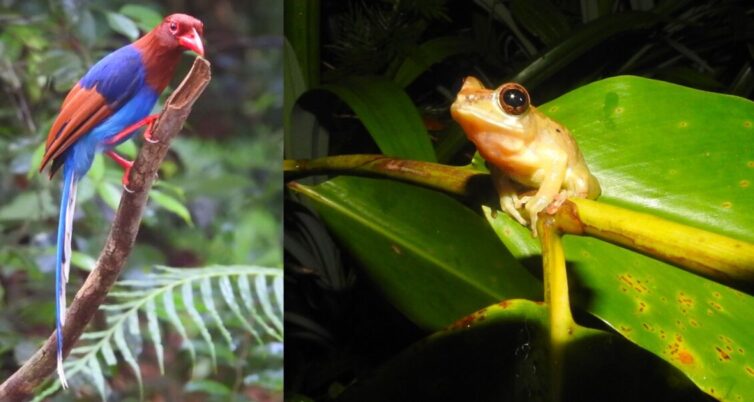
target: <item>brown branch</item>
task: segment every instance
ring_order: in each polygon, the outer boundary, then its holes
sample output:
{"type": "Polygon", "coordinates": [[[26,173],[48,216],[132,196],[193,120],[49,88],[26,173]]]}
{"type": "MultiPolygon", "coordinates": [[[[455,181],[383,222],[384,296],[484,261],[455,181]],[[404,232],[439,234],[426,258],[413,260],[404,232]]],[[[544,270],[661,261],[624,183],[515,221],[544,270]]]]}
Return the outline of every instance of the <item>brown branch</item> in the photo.
{"type": "MultiPolygon", "coordinates": [[[[64,340],[64,356],[68,354],[100,306],[119,275],[133,247],[150,190],[160,165],[168,150],[171,142],[181,129],[191,110],[192,106],[208,84],[211,78],[209,61],[197,57],[189,74],[169,98],[154,127],[153,136],[158,142],[145,144],[133,165],[129,187],[133,193],[124,192],[107,239],[94,268],[70,305],[63,330],[64,340]]],[[[55,369],[56,359],[56,334],[54,331],[41,348],[10,377],[0,385],[0,401],[20,401],[29,399],[33,394],[34,388],[44,381],[55,369]]]]}

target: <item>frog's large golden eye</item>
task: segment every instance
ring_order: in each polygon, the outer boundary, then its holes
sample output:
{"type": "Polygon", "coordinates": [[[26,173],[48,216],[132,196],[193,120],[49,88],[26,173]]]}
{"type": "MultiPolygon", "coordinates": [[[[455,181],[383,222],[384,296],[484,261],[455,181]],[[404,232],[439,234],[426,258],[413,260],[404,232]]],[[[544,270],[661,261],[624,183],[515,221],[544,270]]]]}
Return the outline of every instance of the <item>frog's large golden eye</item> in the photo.
{"type": "Polygon", "coordinates": [[[499,105],[506,113],[514,115],[519,115],[525,112],[529,108],[530,102],[529,94],[523,86],[515,83],[506,83],[500,87],[498,95],[498,101],[499,105]]]}

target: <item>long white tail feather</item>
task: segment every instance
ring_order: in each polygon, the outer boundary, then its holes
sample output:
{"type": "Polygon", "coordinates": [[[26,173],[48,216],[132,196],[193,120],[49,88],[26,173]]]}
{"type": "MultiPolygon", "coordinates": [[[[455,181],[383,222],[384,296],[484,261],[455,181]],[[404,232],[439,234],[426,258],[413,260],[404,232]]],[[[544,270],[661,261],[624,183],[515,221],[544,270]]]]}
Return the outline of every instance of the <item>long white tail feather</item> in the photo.
{"type": "Polygon", "coordinates": [[[68,387],[67,379],[64,371],[63,368],[62,354],[58,354],[57,357],[57,372],[61,385],[64,389],[67,389],[68,387]]]}
{"type": "Polygon", "coordinates": [[[63,261],[64,283],[67,284],[70,271],[71,247],[72,235],[73,219],[75,210],[77,190],[77,180],[73,179],[71,182],[69,193],[70,194],[65,218],[66,222],[65,243],[63,261]]]}
{"type": "Polygon", "coordinates": [[[72,238],[73,216],[74,217],[77,188],[77,180],[73,179],[71,182],[69,190],[69,199],[66,211],[65,222],[64,247],[62,258],[62,271],[63,279],[61,288],[58,296],[60,300],[60,315],[61,325],[65,325],[65,321],[67,309],[66,290],[66,286],[70,273],[70,263],[72,251],[72,245],[71,247],[72,238]]]}
{"type": "Polygon", "coordinates": [[[62,291],[58,296],[60,304],[60,315],[61,327],[65,325],[65,316],[67,307],[66,304],[66,296],[64,291],[62,291]]]}
{"type": "Polygon", "coordinates": [[[66,171],[67,165],[64,169],[65,182],[64,182],[61,207],[61,214],[58,231],[58,258],[56,278],[57,298],[57,322],[56,326],[57,330],[57,372],[61,386],[67,390],[68,385],[63,364],[63,341],[62,332],[65,325],[66,315],[67,311],[66,288],[70,273],[70,266],[72,251],[71,243],[72,241],[72,230],[76,199],[77,181],[75,174],[71,171],[66,171]]]}

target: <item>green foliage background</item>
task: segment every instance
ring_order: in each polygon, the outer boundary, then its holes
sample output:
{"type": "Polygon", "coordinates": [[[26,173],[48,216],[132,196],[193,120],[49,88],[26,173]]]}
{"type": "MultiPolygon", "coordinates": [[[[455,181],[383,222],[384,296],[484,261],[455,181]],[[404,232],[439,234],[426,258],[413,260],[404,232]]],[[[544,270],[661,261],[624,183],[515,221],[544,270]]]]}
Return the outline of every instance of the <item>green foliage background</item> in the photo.
{"type": "MultiPolygon", "coordinates": [[[[282,5],[278,2],[137,1],[67,0],[63,1],[11,0],[0,4],[0,167],[0,378],[6,378],[52,332],[54,315],[53,280],[55,235],[59,192],[58,180],[37,172],[41,146],[65,93],[96,60],[152,28],[166,14],[183,11],[202,19],[205,25],[205,48],[213,69],[213,80],[198,103],[163,166],[134,249],[122,278],[139,282],[156,264],[178,267],[242,264],[278,267],[282,265],[281,235],[282,203],[280,161],[282,153],[282,5]]],[[[268,337],[260,347],[248,335],[236,338],[245,349],[256,348],[243,359],[235,357],[219,335],[213,337],[219,348],[217,372],[210,368],[208,355],[200,352],[191,377],[191,362],[173,328],[166,327],[166,375],[150,374],[148,368],[157,364],[152,352],[140,357],[147,395],[168,394],[178,399],[231,397],[242,400],[266,397],[279,398],[282,381],[282,347],[268,337]]],[[[76,251],[68,298],[82,283],[99,252],[120,194],[121,171],[116,165],[99,158],[80,187],[73,242],[76,251]]],[[[137,384],[127,365],[112,370],[110,387],[119,398],[138,396],[137,384]]],[[[192,58],[186,55],[172,84],[179,84],[192,58]]],[[[81,398],[98,398],[95,389],[85,387],[75,390],[81,398]]],[[[120,150],[133,157],[138,146],[126,143],[120,150]]],[[[106,327],[105,313],[94,322],[94,329],[106,327]]],[[[200,339],[196,327],[188,327],[190,337],[200,339]]]]}

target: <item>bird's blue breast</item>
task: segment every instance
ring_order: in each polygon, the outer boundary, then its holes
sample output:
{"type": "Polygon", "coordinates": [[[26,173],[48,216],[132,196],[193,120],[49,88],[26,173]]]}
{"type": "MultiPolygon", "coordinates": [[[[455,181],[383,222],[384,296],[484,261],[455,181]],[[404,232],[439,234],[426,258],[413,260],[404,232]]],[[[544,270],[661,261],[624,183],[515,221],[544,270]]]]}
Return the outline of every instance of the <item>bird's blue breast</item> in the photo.
{"type": "Polygon", "coordinates": [[[140,53],[130,45],[119,49],[104,58],[94,65],[80,81],[79,85],[87,89],[94,89],[106,99],[109,107],[114,112],[74,144],[67,156],[67,161],[71,162],[78,177],[82,177],[89,169],[93,160],[95,152],[112,147],[112,145],[106,145],[107,141],[129,126],[147,117],[153,108],[159,96],[146,82],[146,74],[140,53]]]}

